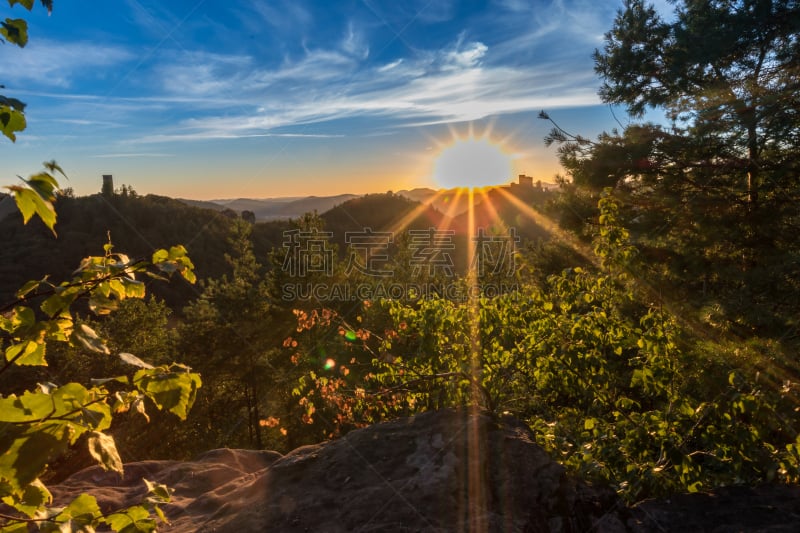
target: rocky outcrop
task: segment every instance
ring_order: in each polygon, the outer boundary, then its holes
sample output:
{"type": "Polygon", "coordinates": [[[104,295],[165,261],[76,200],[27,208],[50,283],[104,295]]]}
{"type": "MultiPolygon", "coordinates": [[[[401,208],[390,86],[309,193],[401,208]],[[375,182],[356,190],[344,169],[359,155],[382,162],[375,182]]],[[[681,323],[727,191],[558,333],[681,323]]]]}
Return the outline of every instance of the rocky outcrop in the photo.
{"type": "MultiPolygon", "coordinates": [[[[180,532],[455,532],[507,532],[592,531],[597,532],[714,530],[681,515],[678,523],[691,529],[673,529],[671,520],[681,514],[670,504],[650,502],[633,509],[624,508],[611,490],[594,487],[571,478],[536,445],[528,428],[510,421],[499,422],[483,414],[444,409],[351,432],[339,440],[300,448],[284,456],[271,451],[213,450],[191,462],[149,461],[126,465],[124,478],[95,467],[80,472],[52,489],[57,499],[65,499],[83,492],[94,494],[105,511],[139,503],[145,491],[141,477],[167,484],[175,490],[172,503],[163,506],[171,524],[160,530],[180,532]]],[[[724,508],[717,506],[714,527],[724,525],[724,508]]],[[[779,516],[785,522],[799,518],[790,512],[779,516]]],[[[700,502],[697,511],[709,506],[700,502]]]]}
{"type": "Polygon", "coordinates": [[[628,521],[631,533],[647,533],[655,531],[733,533],[744,532],[754,532],[795,533],[800,531],[800,486],[764,485],[757,487],[724,487],[708,493],[680,494],[669,498],[641,503],[632,509],[633,520],[628,521]]]}

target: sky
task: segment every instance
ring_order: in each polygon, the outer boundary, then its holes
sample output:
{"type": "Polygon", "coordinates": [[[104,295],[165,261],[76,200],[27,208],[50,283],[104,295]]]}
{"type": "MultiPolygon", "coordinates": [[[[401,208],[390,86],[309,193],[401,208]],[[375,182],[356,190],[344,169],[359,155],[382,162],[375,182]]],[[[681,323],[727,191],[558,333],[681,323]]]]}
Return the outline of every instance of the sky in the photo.
{"type": "Polygon", "coordinates": [[[543,139],[551,125],[536,118],[542,109],[566,129],[589,137],[626,123],[625,111],[603,105],[596,94],[601,82],[593,72],[592,52],[601,47],[621,2],[606,0],[118,0],[99,2],[55,0],[52,16],[38,4],[30,14],[20,6],[0,5],[0,17],[27,18],[30,42],[24,49],[0,44],[0,83],[4,94],[27,102],[28,127],[14,143],[0,138],[1,186],[40,170],[42,161],[57,160],[70,178],[62,183],[81,195],[99,192],[102,174],[113,174],[115,185],[130,184],[138,192],[197,199],[248,198],[365,193],[444,185],[440,175],[445,153],[454,140],[483,139],[508,160],[508,176],[486,176],[495,182],[508,182],[520,173],[550,182],[559,171],[555,147],[545,148],[543,139]]]}

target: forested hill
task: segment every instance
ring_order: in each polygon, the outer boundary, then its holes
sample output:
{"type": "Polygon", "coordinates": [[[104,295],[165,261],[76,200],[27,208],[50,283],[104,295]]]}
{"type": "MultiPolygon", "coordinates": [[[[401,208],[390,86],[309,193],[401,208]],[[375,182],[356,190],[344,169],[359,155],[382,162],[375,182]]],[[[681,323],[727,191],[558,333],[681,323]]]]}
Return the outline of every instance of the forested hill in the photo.
{"type": "MultiPolygon", "coordinates": [[[[14,293],[26,280],[39,279],[48,274],[53,282],[61,282],[77,267],[81,259],[90,255],[102,255],[104,245],[111,239],[114,249],[135,258],[149,258],[155,250],[181,243],[186,246],[195,265],[199,278],[222,276],[226,269],[224,254],[232,220],[215,211],[188,206],[170,198],[151,195],[142,197],[116,195],[109,198],[99,195],[78,198],[62,197],[57,202],[58,221],[56,225],[57,238],[37,219],[23,226],[19,214],[12,214],[0,222],[0,302],[7,302],[12,299],[14,293]]],[[[172,305],[183,303],[194,297],[197,289],[184,282],[154,283],[149,289],[172,305]]]]}
{"type": "MultiPolygon", "coordinates": [[[[153,195],[142,196],[117,194],[113,196],[63,197],[58,200],[57,238],[36,219],[27,225],[21,224],[19,213],[12,213],[0,223],[0,302],[10,301],[14,293],[25,281],[50,275],[53,281],[59,281],[73,271],[83,257],[102,254],[104,245],[111,239],[115,249],[134,257],[149,258],[154,250],[183,243],[195,265],[198,278],[218,278],[228,271],[225,255],[233,219],[240,214],[190,206],[179,200],[153,195]]],[[[347,202],[322,215],[326,230],[334,234],[334,242],[344,243],[344,233],[370,227],[383,231],[421,204],[403,198],[374,195],[347,202]]],[[[255,224],[252,234],[254,250],[260,263],[267,264],[267,255],[273,248],[282,248],[283,232],[293,227],[290,220],[255,224]]],[[[154,283],[151,290],[158,296],[165,299],[170,306],[177,309],[195,297],[197,289],[185,283],[154,283]]],[[[413,227],[432,227],[441,222],[441,214],[428,207],[413,227]]]]}
{"type": "MultiPolygon", "coordinates": [[[[24,282],[50,275],[52,281],[59,282],[72,272],[83,257],[103,254],[103,245],[111,240],[115,249],[134,257],[149,258],[155,249],[184,244],[195,264],[198,279],[218,278],[230,270],[225,258],[233,220],[241,215],[230,210],[221,211],[192,206],[178,200],[155,195],[139,196],[134,193],[126,195],[76,197],[60,197],[58,207],[57,238],[37,220],[23,226],[18,213],[13,213],[0,221],[0,302],[8,302],[24,282]]],[[[369,228],[377,232],[391,232],[396,239],[403,230],[449,229],[454,231],[458,242],[466,239],[466,217],[450,219],[432,206],[389,193],[367,195],[349,200],[319,215],[325,231],[331,233],[331,242],[339,245],[340,255],[346,252],[346,232],[359,232],[369,228]]],[[[269,265],[268,255],[272,249],[282,250],[285,231],[294,227],[290,219],[255,224],[251,235],[256,259],[263,265],[269,265]]],[[[177,310],[196,297],[198,289],[183,282],[152,284],[151,291],[177,310]]],[[[502,210],[507,225],[519,220],[519,209],[507,204],[502,210]]],[[[541,235],[541,231],[528,219],[523,223],[530,237],[541,235]]]]}
{"type": "Polygon", "coordinates": [[[402,196],[391,194],[371,194],[352,199],[322,214],[321,217],[325,223],[325,228],[333,233],[332,240],[342,247],[345,243],[345,233],[363,231],[368,228],[377,231],[390,232],[401,229],[410,229],[414,230],[434,228],[442,228],[450,225],[450,220],[434,208],[406,198],[402,196]]]}
{"type": "MultiPolygon", "coordinates": [[[[328,229],[335,229],[342,232],[362,230],[366,228],[383,231],[416,230],[435,228],[452,230],[457,235],[464,237],[472,234],[469,230],[468,194],[461,194],[460,199],[463,209],[450,216],[435,206],[439,204],[430,198],[421,203],[399,194],[371,194],[350,200],[321,215],[328,229]]],[[[530,239],[547,238],[547,233],[529,216],[533,206],[542,206],[553,194],[531,187],[515,187],[510,189],[494,188],[483,194],[476,193],[473,199],[473,229],[500,230],[514,228],[518,234],[530,239]]],[[[344,243],[342,236],[334,234],[334,242],[344,243]]]]}

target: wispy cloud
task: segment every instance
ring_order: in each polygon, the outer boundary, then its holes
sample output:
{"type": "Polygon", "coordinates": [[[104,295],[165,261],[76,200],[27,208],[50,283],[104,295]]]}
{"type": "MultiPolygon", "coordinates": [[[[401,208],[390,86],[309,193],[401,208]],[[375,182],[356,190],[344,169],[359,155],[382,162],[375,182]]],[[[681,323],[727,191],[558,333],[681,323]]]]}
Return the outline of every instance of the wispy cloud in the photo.
{"type": "Polygon", "coordinates": [[[311,11],[303,5],[302,1],[292,0],[279,0],[276,2],[265,2],[261,0],[254,0],[250,3],[252,9],[260,16],[263,21],[268,23],[274,28],[282,31],[286,31],[290,29],[306,28],[311,25],[313,18],[311,11]]]}
{"type": "Polygon", "coordinates": [[[363,33],[356,29],[355,25],[351,20],[348,25],[346,33],[341,44],[341,49],[350,55],[362,59],[366,59],[369,55],[370,48],[363,33]]]}
{"type": "Polygon", "coordinates": [[[516,13],[522,13],[531,11],[534,7],[534,3],[527,0],[495,0],[492,2],[502,9],[506,9],[516,13]]]}
{"type": "Polygon", "coordinates": [[[179,94],[186,98],[197,97],[218,99],[222,96],[226,96],[230,89],[243,81],[251,70],[253,66],[251,57],[236,55],[226,55],[203,52],[186,52],[182,51],[162,54],[162,63],[155,68],[154,76],[164,92],[169,95],[179,94]]]}
{"type": "Polygon", "coordinates": [[[444,22],[453,18],[457,4],[456,0],[405,0],[401,2],[377,2],[373,0],[362,0],[365,5],[377,16],[396,30],[404,27],[416,21],[425,24],[432,24],[444,22]]]}
{"type": "Polygon", "coordinates": [[[503,63],[538,62],[543,59],[564,61],[566,68],[582,65],[591,65],[590,56],[595,47],[601,47],[604,34],[609,28],[609,22],[613,17],[616,7],[614,3],[589,0],[552,0],[545,2],[523,2],[516,0],[493,0],[498,7],[491,24],[501,27],[513,28],[504,39],[500,40],[494,50],[495,54],[493,60],[503,63]]]}
{"type": "Polygon", "coordinates": [[[404,61],[402,58],[396,60],[386,64],[378,67],[376,71],[383,73],[388,71],[401,65],[404,61]]]}
{"type": "Polygon", "coordinates": [[[233,139],[260,138],[299,138],[322,139],[342,138],[346,136],[342,134],[312,134],[290,133],[240,133],[222,128],[214,130],[212,129],[207,129],[193,133],[181,134],[155,134],[128,141],[128,144],[144,144],[168,142],[214,140],[233,139]]]}
{"type": "MultiPolygon", "coordinates": [[[[80,93],[71,91],[73,77],[105,75],[127,61],[131,67],[139,56],[120,46],[40,41],[25,49],[23,68],[0,62],[0,78],[14,81],[14,72],[21,72],[19,82],[36,80],[40,95],[63,101],[54,119],[74,126],[127,125],[113,141],[120,143],[188,142],[195,140],[271,137],[321,138],[341,136],[368,136],[411,126],[470,121],[498,115],[597,104],[596,82],[589,57],[593,44],[601,37],[609,6],[596,6],[589,0],[553,0],[549,3],[494,0],[494,7],[481,18],[481,31],[468,23],[447,41],[439,38],[427,42],[428,34],[423,30],[415,37],[406,34],[395,49],[387,50],[386,23],[398,30],[426,24],[433,28],[453,17],[458,7],[455,2],[422,0],[376,6],[368,0],[362,2],[389,22],[365,22],[364,13],[347,16],[322,29],[304,1],[263,2],[247,0],[234,9],[234,18],[247,11],[256,25],[293,29],[296,47],[263,57],[263,48],[182,46],[177,41],[136,64],[136,75],[127,77],[123,86],[90,94],[85,82],[80,93]],[[302,35],[316,25],[328,36],[305,41],[302,35]],[[585,47],[584,68],[574,69],[577,46],[585,47]],[[360,119],[356,129],[347,119],[360,119]]],[[[127,0],[137,25],[146,27],[154,16],[151,5],[143,0],[127,0]]],[[[119,151],[95,157],[142,157],[147,151],[130,154],[119,151]]]]}
{"type": "Polygon", "coordinates": [[[112,153],[110,154],[99,154],[90,156],[91,158],[104,159],[131,158],[151,158],[170,157],[174,157],[174,154],[154,153],[112,153]]]}
{"type": "Polygon", "coordinates": [[[223,116],[211,112],[184,119],[170,131],[142,137],[145,142],[186,141],[196,139],[274,136],[276,129],[294,128],[298,133],[314,135],[313,125],[357,117],[373,117],[376,127],[394,127],[480,119],[496,114],[515,113],[548,108],[593,105],[598,103],[592,72],[564,73],[561,65],[554,62],[526,68],[490,65],[492,50],[482,42],[464,40],[462,35],[448,48],[420,52],[417,56],[363,69],[354,59],[335,50],[312,50],[296,62],[288,62],[275,69],[255,69],[244,75],[223,75],[226,64],[244,60],[203,56],[202,61],[163,68],[166,90],[176,92],[182,87],[184,92],[199,98],[204,94],[213,97],[235,93],[238,97],[239,113],[229,108],[223,116]],[[184,78],[194,80],[188,87],[184,78]]]}
{"type": "Polygon", "coordinates": [[[3,47],[4,56],[0,64],[0,78],[10,86],[17,84],[24,85],[31,83],[47,87],[70,87],[78,76],[83,78],[90,77],[101,78],[109,73],[107,69],[133,59],[133,54],[123,47],[85,42],[64,43],[41,39],[31,41],[23,50],[9,45],[3,47]]]}
{"type": "Polygon", "coordinates": [[[146,7],[140,0],[124,0],[131,18],[141,30],[153,37],[159,39],[170,33],[171,28],[175,27],[180,21],[171,11],[159,2],[147,2],[146,7]]]}
{"type": "Polygon", "coordinates": [[[444,55],[445,60],[444,63],[447,68],[457,69],[470,68],[478,66],[488,50],[487,46],[480,42],[473,42],[463,45],[460,41],[453,50],[447,51],[444,55]]]}
{"type": "Polygon", "coordinates": [[[99,127],[120,127],[122,124],[109,121],[96,120],[76,119],[61,119],[57,118],[52,120],[54,122],[68,124],[76,126],[99,127]]]}

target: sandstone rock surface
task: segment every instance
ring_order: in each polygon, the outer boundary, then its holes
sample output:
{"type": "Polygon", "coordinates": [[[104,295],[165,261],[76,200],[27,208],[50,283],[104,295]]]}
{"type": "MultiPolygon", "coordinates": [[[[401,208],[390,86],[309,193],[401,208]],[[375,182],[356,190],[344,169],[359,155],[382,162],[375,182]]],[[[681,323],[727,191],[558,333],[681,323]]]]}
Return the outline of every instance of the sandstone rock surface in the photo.
{"type": "Polygon", "coordinates": [[[222,449],[210,451],[191,462],[153,461],[126,464],[124,477],[94,467],[81,471],[52,489],[57,500],[64,500],[83,492],[95,495],[105,511],[139,503],[145,491],[141,478],[159,481],[174,489],[173,502],[163,507],[171,523],[160,531],[185,532],[506,532],[741,531],[800,531],[800,494],[784,486],[766,498],[781,504],[771,509],[767,500],[752,500],[760,511],[760,522],[725,521],[734,509],[750,518],[757,517],[735,501],[708,495],[657,502],[648,502],[632,509],[624,507],[611,490],[594,487],[571,478],[534,443],[529,429],[511,421],[499,422],[484,414],[444,409],[351,432],[339,440],[300,448],[282,456],[276,452],[222,449]],[[702,521],[702,512],[711,511],[710,520],[702,521]]]}

